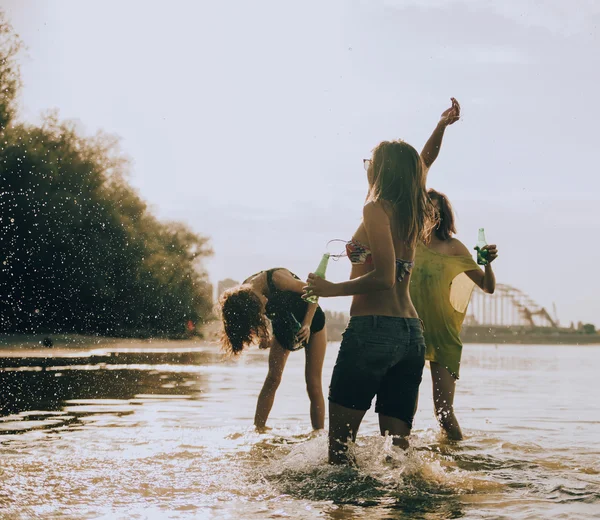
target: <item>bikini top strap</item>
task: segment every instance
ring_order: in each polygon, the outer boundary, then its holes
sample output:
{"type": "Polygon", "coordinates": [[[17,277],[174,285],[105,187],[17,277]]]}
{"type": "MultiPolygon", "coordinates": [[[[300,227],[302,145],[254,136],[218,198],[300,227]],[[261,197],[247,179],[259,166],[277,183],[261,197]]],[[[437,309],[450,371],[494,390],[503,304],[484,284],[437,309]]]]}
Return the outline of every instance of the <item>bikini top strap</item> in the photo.
{"type": "Polygon", "coordinates": [[[329,249],[330,244],[335,243],[335,242],[344,244],[344,251],[338,254],[330,253],[330,258],[337,260],[343,257],[347,256],[347,248],[348,244],[352,242],[350,241],[349,241],[341,239],[332,239],[332,240],[327,241],[326,248],[329,249]]]}

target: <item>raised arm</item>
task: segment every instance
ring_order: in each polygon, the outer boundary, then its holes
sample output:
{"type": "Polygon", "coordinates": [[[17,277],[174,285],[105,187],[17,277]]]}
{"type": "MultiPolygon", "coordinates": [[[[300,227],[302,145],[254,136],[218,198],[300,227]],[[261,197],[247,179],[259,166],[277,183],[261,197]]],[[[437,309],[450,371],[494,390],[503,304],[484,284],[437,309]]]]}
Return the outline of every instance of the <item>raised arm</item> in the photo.
{"type": "Polygon", "coordinates": [[[322,297],[345,296],[374,292],[391,289],[395,283],[395,253],[389,217],[379,202],[370,202],[363,208],[363,219],[373,260],[373,270],[359,277],[340,283],[333,283],[323,279],[311,273],[308,278],[308,284],[305,289],[305,293],[322,297]]]}
{"type": "Polygon", "coordinates": [[[426,143],[421,153],[421,158],[426,168],[428,169],[438,157],[446,127],[459,120],[460,116],[460,106],[458,102],[455,98],[451,98],[452,106],[443,112],[439,121],[430,137],[426,143]]]}

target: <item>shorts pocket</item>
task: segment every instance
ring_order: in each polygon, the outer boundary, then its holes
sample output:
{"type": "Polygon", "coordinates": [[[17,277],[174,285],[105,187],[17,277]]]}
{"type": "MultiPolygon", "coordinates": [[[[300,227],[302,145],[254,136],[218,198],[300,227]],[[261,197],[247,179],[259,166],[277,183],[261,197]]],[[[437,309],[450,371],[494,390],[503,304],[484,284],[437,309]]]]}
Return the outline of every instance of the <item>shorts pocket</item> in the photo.
{"type": "Polygon", "coordinates": [[[364,347],[366,351],[372,353],[373,355],[377,354],[382,355],[393,355],[398,349],[400,342],[392,338],[372,335],[363,339],[364,347]]]}
{"type": "Polygon", "coordinates": [[[423,364],[423,366],[425,362],[426,348],[426,344],[423,338],[417,338],[411,342],[408,353],[406,359],[416,363],[423,364]]]}

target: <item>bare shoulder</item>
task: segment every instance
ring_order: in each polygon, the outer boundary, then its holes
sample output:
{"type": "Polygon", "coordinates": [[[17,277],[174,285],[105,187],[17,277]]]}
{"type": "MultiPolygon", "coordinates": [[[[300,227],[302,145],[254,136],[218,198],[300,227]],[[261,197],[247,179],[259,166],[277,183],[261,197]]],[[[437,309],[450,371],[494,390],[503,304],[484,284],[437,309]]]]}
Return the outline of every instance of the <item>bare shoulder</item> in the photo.
{"type": "Polygon", "coordinates": [[[276,287],[281,290],[286,291],[299,292],[300,294],[303,290],[305,283],[298,279],[288,270],[283,268],[277,270],[273,272],[273,282],[276,287]]]}
{"type": "Polygon", "coordinates": [[[276,285],[280,285],[279,281],[280,282],[287,280],[291,279],[290,278],[294,279],[293,275],[291,273],[288,269],[282,268],[279,269],[275,270],[272,274],[272,278],[276,285]]]}
{"type": "Polygon", "coordinates": [[[252,275],[245,280],[239,285],[250,285],[254,286],[260,284],[264,281],[266,280],[266,272],[262,271],[253,275],[252,275]]]}
{"type": "Polygon", "coordinates": [[[455,238],[451,238],[446,241],[448,249],[449,254],[455,256],[471,256],[471,254],[467,247],[459,240],[455,238]]]}
{"type": "Polygon", "coordinates": [[[364,219],[384,219],[389,220],[389,217],[383,202],[377,201],[371,201],[364,205],[363,210],[363,215],[364,219]]]}

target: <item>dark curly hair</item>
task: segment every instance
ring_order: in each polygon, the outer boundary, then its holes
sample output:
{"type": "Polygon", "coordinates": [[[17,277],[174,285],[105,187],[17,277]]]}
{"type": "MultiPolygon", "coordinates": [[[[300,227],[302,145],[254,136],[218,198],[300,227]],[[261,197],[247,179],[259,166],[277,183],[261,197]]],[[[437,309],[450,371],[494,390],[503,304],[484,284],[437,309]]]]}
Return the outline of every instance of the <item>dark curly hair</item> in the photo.
{"type": "Polygon", "coordinates": [[[246,346],[253,343],[257,340],[260,348],[267,348],[269,344],[269,332],[263,303],[257,295],[249,285],[243,285],[224,291],[219,300],[223,326],[223,332],[221,338],[221,343],[223,350],[235,355],[240,353],[246,346]]]}

